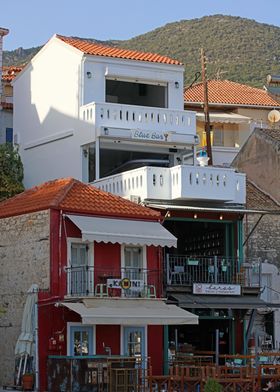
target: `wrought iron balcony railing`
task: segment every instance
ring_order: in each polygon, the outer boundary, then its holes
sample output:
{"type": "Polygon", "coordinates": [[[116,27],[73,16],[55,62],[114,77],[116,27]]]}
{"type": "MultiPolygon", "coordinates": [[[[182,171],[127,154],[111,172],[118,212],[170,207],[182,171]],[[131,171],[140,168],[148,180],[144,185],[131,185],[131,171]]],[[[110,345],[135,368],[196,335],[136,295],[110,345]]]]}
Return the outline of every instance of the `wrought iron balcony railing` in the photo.
{"type": "Polygon", "coordinates": [[[167,285],[172,286],[182,286],[180,285],[190,286],[194,283],[207,283],[230,284],[238,284],[244,287],[253,287],[257,288],[261,286],[261,262],[258,260],[246,260],[246,262],[242,262],[238,259],[218,256],[208,257],[199,257],[183,255],[166,255],[166,277],[167,285]]]}
{"type": "Polygon", "coordinates": [[[80,296],[109,297],[157,298],[161,296],[162,292],[162,278],[159,270],[149,270],[141,268],[135,268],[131,267],[127,268],[121,268],[117,270],[96,268],[92,266],[85,266],[72,266],[66,267],[67,279],[67,296],[80,296]]]}

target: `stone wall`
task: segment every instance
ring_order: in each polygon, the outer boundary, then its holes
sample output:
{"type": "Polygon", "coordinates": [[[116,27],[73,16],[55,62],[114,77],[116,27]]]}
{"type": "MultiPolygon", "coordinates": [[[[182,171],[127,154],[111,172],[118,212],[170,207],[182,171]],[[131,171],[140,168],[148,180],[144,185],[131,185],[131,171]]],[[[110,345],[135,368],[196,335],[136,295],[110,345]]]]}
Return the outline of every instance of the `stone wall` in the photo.
{"type": "Polygon", "coordinates": [[[277,132],[272,130],[266,130],[256,129],[247,141],[233,162],[231,166],[238,168],[239,171],[246,173],[247,177],[248,178],[261,189],[262,189],[274,199],[280,201],[280,178],[279,174],[280,170],[280,140],[270,136],[274,131],[277,136],[277,132]]]}
{"type": "Polygon", "coordinates": [[[0,308],[4,309],[5,313],[0,315],[0,343],[1,347],[0,364],[0,385],[13,383],[14,379],[14,365],[15,361],[14,350],[17,339],[20,333],[22,316],[27,291],[32,284],[36,283],[40,289],[49,289],[49,256],[50,252],[49,233],[50,222],[49,211],[38,212],[4,219],[0,219],[0,308]]]}
{"type": "MultiPolygon", "coordinates": [[[[280,268],[280,242],[279,238],[280,228],[280,215],[265,215],[261,220],[246,244],[244,251],[246,256],[250,258],[261,258],[262,261],[266,260],[280,268]]],[[[260,216],[259,214],[248,214],[244,219],[244,240],[252,229],[260,216]]]]}

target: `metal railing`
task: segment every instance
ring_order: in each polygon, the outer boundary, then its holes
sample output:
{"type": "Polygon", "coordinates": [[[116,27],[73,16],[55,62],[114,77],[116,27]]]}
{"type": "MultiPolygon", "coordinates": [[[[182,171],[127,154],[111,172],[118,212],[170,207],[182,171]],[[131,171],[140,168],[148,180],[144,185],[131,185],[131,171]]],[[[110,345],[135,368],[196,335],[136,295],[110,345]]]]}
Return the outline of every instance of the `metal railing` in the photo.
{"type": "Polygon", "coordinates": [[[67,276],[67,296],[85,296],[108,297],[116,297],[153,298],[160,297],[162,293],[162,273],[158,270],[151,270],[140,268],[129,267],[116,269],[102,269],[87,265],[85,266],[69,266],[65,268],[67,276]]]}
{"type": "Polygon", "coordinates": [[[184,285],[189,286],[195,283],[208,283],[231,284],[239,284],[244,287],[261,287],[261,262],[258,260],[252,260],[241,263],[240,259],[217,256],[209,257],[201,257],[181,255],[173,255],[167,254],[166,259],[166,277],[168,285],[184,285]]]}

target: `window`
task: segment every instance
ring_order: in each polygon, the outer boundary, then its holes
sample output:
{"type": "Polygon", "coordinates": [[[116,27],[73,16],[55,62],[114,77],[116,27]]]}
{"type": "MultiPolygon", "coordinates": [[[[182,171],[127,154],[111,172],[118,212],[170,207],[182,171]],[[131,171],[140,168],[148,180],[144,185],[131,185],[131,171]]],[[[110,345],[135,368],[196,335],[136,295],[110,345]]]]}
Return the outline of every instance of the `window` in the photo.
{"type": "Polygon", "coordinates": [[[87,244],[71,243],[71,266],[73,267],[84,266],[88,264],[88,246],[87,244]]]}
{"type": "Polygon", "coordinates": [[[87,295],[93,292],[94,276],[93,271],[93,267],[89,256],[90,252],[90,248],[88,244],[81,243],[72,241],[69,245],[69,264],[67,269],[68,271],[68,294],[73,295],[87,295]]]}
{"type": "Polygon", "coordinates": [[[6,143],[13,143],[13,128],[6,128],[6,143]]]}
{"type": "Polygon", "coordinates": [[[70,326],[70,334],[69,349],[70,353],[68,354],[75,356],[84,356],[93,355],[93,327],[89,326],[73,325],[75,326],[70,326]]]}
{"type": "Polygon", "coordinates": [[[224,146],[224,130],[221,128],[216,128],[216,126],[213,130],[213,145],[216,146],[224,146]]]}
{"type": "Polygon", "coordinates": [[[167,85],[158,83],[157,85],[155,84],[141,83],[137,82],[111,79],[107,78],[106,81],[106,102],[124,104],[146,106],[155,107],[159,107],[163,108],[167,107],[167,85]]]}
{"type": "Polygon", "coordinates": [[[123,337],[124,347],[123,346],[124,355],[131,357],[145,357],[145,337],[146,333],[144,327],[124,327],[123,329],[123,333],[124,339],[123,337]]]}
{"type": "Polygon", "coordinates": [[[123,247],[122,264],[122,278],[126,278],[129,279],[131,285],[129,289],[123,290],[122,295],[130,297],[139,297],[143,291],[145,285],[147,281],[146,260],[146,247],[128,246],[123,247]]]}
{"type": "Polygon", "coordinates": [[[142,247],[125,247],[124,252],[124,265],[126,273],[130,279],[139,279],[142,277],[143,273],[143,251],[142,247]]]}

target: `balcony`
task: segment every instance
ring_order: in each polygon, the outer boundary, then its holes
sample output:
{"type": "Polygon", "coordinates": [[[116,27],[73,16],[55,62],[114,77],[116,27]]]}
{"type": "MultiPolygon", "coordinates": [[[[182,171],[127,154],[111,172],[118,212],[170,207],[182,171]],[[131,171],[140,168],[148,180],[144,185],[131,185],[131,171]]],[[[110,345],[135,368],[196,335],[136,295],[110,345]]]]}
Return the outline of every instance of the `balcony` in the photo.
{"type": "Polygon", "coordinates": [[[150,270],[139,268],[123,268],[116,270],[95,268],[92,266],[71,266],[66,267],[67,279],[67,297],[96,297],[100,298],[111,297],[144,298],[160,298],[162,293],[162,278],[159,270],[150,270]]]}
{"type": "Polygon", "coordinates": [[[122,197],[141,200],[148,199],[156,199],[173,200],[177,199],[198,200],[211,200],[244,204],[246,195],[245,174],[236,173],[234,169],[213,167],[207,166],[206,167],[186,165],[179,165],[171,168],[151,167],[144,167],[114,175],[98,180],[91,184],[98,188],[113,193],[122,197]]]}
{"type": "Polygon", "coordinates": [[[95,126],[96,137],[101,136],[104,138],[113,138],[148,142],[169,144],[198,144],[198,138],[196,135],[196,119],[195,112],[162,108],[147,107],[134,105],[128,105],[109,103],[91,103],[80,108],[80,118],[91,127],[95,126]]]}
{"type": "Polygon", "coordinates": [[[261,262],[258,260],[250,260],[250,262],[242,263],[237,259],[217,256],[209,257],[192,257],[184,255],[167,255],[166,259],[167,281],[167,286],[191,286],[195,283],[234,285],[239,285],[243,288],[259,289],[261,286],[261,262]]]}

